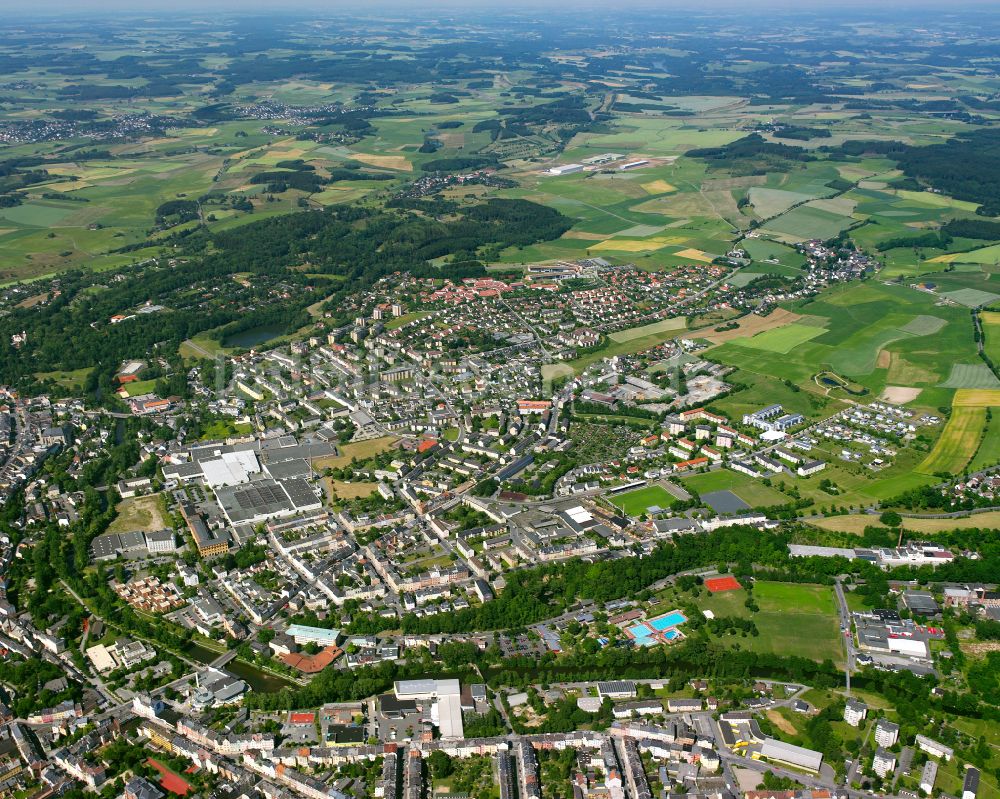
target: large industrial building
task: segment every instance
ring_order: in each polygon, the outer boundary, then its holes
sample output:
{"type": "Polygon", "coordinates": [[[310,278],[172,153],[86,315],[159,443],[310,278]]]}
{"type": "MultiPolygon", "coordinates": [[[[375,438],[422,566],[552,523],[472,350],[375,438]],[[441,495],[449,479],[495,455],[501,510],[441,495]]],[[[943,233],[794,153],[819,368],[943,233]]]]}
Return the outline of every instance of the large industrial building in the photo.
{"type": "Polygon", "coordinates": [[[394,692],[397,700],[412,700],[418,702],[430,702],[431,721],[437,726],[443,739],[459,739],[464,737],[464,729],[462,712],[461,687],[458,679],[419,679],[398,681],[394,685],[394,692]]]}
{"type": "Polygon", "coordinates": [[[818,772],[822,764],[823,757],[822,753],[791,744],[777,739],[766,738],[761,746],[760,755],[770,761],[782,763],[813,772],[818,772]]]}

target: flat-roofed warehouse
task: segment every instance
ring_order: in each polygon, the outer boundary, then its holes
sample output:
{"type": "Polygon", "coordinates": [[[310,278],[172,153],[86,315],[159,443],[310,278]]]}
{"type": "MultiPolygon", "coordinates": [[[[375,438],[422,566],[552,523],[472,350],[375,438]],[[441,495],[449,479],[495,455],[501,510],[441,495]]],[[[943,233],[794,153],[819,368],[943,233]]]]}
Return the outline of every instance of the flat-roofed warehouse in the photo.
{"type": "MultiPolygon", "coordinates": [[[[460,695],[449,694],[440,697],[435,706],[438,726],[442,739],[460,739],[464,737],[464,728],[461,701],[460,695]]],[[[432,721],[435,714],[432,710],[432,721]]]]}
{"type": "Polygon", "coordinates": [[[464,730],[460,682],[456,679],[417,679],[397,681],[394,685],[394,692],[397,700],[436,700],[431,709],[432,722],[437,725],[443,739],[460,739],[464,737],[464,730]]]}
{"type": "Polygon", "coordinates": [[[762,744],[760,754],[770,760],[798,767],[813,772],[818,772],[822,764],[823,754],[819,752],[771,738],[767,738],[762,744]]]}
{"type": "Polygon", "coordinates": [[[461,692],[460,681],[456,679],[413,679],[396,681],[394,685],[394,693],[398,699],[422,699],[437,698],[448,695],[460,696],[461,692]]]}
{"type": "Polygon", "coordinates": [[[234,525],[247,523],[252,524],[278,517],[288,516],[303,512],[317,510],[323,505],[307,482],[300,478],[293,478],[279,483],[269,479],[261,480],[241,486],[217,488],[216,494],[219,504],[229,522],[234,525]]]}

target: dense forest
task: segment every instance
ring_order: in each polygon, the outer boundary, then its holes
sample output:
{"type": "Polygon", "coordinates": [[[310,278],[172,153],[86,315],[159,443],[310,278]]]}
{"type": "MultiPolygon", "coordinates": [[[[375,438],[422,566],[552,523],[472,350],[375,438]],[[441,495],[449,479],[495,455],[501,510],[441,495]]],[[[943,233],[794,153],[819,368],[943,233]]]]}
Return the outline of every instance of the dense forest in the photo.
{"type": "MultiPolygon", "coordinates": [[[[915,146],[896,141],[848,141],[834,147],[820,149],[834,158],[876,155],[886,156],[896,161],[911,183],[910,188],[929,188],[960,200],[982,204],[977,213],[983,216],[1000,216],[1000,129],[985,128],[961,133],[943,143],[926,146],[915,146]]],[[[950,235],[974,238],[994,239],[995,235],[984,235],[987,229],[978,227],[979,235],[971,236],[967,232],[978,228],[965,226],[975,224],[962,222],[960,227],[949,229],[950,235]]]]}
{"type": "Polygon", "coordinates": [[[896,156],[900,167],[906,175],[927,183],[931,187],[957,199],[982,204],[978,213],[984,216],[1000,216],[1000,129],[982,129],[967,133],[962,133],[944,143],[923,147],[908,147],[896,156]]]}
{"type": "Polygon", "coordinates": [[[724,167],[736,174],[763,174],[778,169],[786,169],[795,162],[812,161],[816,158],[804,149],[779,143],[769,142],[756,132],[723,146],[707,148],[699,148],[688,151],[687,156],[701,159],[713,166],[724,167]]]}

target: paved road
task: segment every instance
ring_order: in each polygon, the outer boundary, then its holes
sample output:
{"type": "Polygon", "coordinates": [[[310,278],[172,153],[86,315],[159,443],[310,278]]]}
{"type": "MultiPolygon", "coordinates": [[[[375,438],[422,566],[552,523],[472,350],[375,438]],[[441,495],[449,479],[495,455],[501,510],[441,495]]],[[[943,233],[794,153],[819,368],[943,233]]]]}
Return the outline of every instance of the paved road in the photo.
{"type": "Polygon", "coordinates": [[[841,580],[838,576],[835,582],[835,594],[838,604],[838,612],[842,639],[845,647],[845,662],[846,690],[849,697],[851,693],[851,675],[854,665],[856,652],[853,637],[851,633],[851,614],[841,580]]]}

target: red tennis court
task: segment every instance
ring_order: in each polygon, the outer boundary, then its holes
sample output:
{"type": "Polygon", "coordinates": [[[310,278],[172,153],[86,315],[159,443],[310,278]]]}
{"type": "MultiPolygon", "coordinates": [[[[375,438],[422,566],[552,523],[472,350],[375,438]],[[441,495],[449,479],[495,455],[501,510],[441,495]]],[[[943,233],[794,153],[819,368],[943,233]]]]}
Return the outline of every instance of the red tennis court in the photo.
{"type": "Polygon", "coordinates": [[[192,791],[192,785],[179,775],[174,773],[156,759],[148,758],[147,763],[157,770],[161,774],[160,783],[161,787],[173,794],[180,796],[184,796],[192,791]]]}
{"type": "Polygon", "coordinates": [[[739,582],[732,576],[719,577],[706,579],[704,582],[705,587],[712,593],[738,590],[742,588],[739,582]]]}

